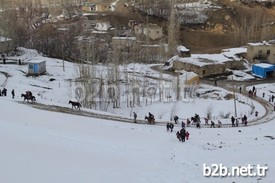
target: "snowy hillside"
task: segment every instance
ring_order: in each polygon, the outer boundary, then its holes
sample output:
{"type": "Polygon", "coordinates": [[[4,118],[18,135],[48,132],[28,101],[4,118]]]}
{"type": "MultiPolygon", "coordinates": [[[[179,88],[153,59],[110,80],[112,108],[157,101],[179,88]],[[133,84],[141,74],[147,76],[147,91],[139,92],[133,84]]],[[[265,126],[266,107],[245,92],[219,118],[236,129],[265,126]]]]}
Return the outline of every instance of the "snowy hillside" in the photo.
{"type": "MultiPolygon", "coordinates": [[[[169,121],[174,115],[178,115],[183,121],[197,113],[203,118],[206,116],[209,109],[214,120],[220,119],[223,124],[227,123],[231,123],[229,118],[225,119],[221,119],[225,115],[229,116],[234,114],[233,98],[225,99],[231,93],[221,88],[205,85],[200,85],[193,93],[191,98],[186,98],[181,101],[175,102],[175,93],[174,78],[168,74],[162,74],[149,68],[152,65],[136,64],[123,65],[119,68],[121,72],[119,76],[121,79],[120,96],[121,100],[119,108],[113,108],[111,104],[104,111],[132,118],[133,111],[137,112],[139,119],[143,120],[145,115],[149,112],[153,113],[158,121],[169,121]],[[143,93],[144,85],[147,92],[145,97],[141,96],[141,101],[139,106],[129,107],[127,101],[131,100],[131,96],[126,93],[133,92],[125,87],[126,80],[139,82],[139,87],[140,93],[143,93]],[[164,86],[165,92],[163,93],[163,101],[159,102],[158,92],[160,85],[164,86]],[[149,89],[153,87],[156,89],[156,94],[150,95],[149,89]],[[165,97],[166,95],[173,96],[169,100],[165,97]],[[195,92],[199,93],[200,97],[195,97],[195,92]],[[196,106],[200,106],[199,110],[196,106]],[[159,78],[162,78],[161,83],[159,78]]],[[[2,64],[0,67],[0,77],[1,91],[4,87],[8,89],[8,98],[11,98],[10,92],[13,88],[15,91],[15,101],[23,101],[21,94],[28,90],[32,91],[38,103],[69,107],[68,100],[76,100],[75,89],[76,81],[79,77],[79,69],[77,65],[64,60],[64,65],[65,71],[63,71],[63,61],[59,59],[55,59],[42,56],[34,50],[19,48],[22,52],[21,55],[8,57],[11,60],[17,60],[21,59],[24,65],[12,64],[2,64]],[[43,61],[46,60],[47,74],[37,77],[27,76],[28,66],[28,62],[37,61],[43,61]]],[[[259,113],[259,118],[265,114],[265,109],[259,104],[246,96],[236,94],[237,101],[237,116],[242,117],[245,113],[250,121],[255,119],[254,113],[256,109],[259,113]]],[[[95,65],[93,74],[95,78],[108,78],[108,73],[110,68],[102,65],[95,65]]],[[[229,49],[225,54],[234,54],[236,50],[231,51],[229,49]]],[[[106,89],[114,85],[105,85],[106,89]]],[[[245,80],[247,76],[243,77],[238,77],[245,80]]],[[[205,57],[208,55],[200,55],[205,57]]],[[[186,95],[182,92],[182,96],[186,95]]]]}
{"type": "Polygon", "coordinates": [[[59,113],[42,111],[34,109],[22,104],[0,98],[0,102],[2,106],[0,124],[0,143],[1,147],[0,166],[0,182],[11,183],[25,182],[32,183],[89,183],[93,182],[104,183],[114,182],[119,183],[146,183],[150,182],[154,183],[167,182],[179,183],[224,182],[257,182],[270,183],[274,181],[275,177],[272,173],[275,168],[274,154],[275,150],[275,141],[266,136],[274,136],[275,121],[252,127],[217,129],[203,129],[187,128],[191,135],[187,142],[179,142],[176,138],[175,133],[166,132],[165,126],[152,126],[136,124],[132,124],[81,117],[59,113]],[[226,167],[254,165],[269,166],[266,177],[243,178],[239,177],[229,178],[213,177],[207,178],[203,176],[203,162],[210,166],[213,163],[221,163],[226,167]]]}
{"type": "MultiPolygon", "coordinates": [[[[43,57],[33,50],[25,50],[23,55],[9,57],[8,64],[0,64],[0,77],[1,91],[4,87],[8,89],[7,97],[1,95],[0,142],[1,151],[0,162],[0,183],[16,183],[20,182],[33,183],[107,183],[111,182],[120,183],[168,183],[235,182],[255,182],[272,183],[275,177],[272,173],[275,167],[275,162],[273,155],[275,151],[274,130],[275,125],[274,114],[270,107],[266,108],[255,100],[239,93],[236,94],[237,102],[237,115],[241,118],[245,113],[248,117],[248,125],[250,121],[267,122],[253,126],[228,128],[205,128],[197,129],[193,126],[186,129],[190,132],[190,139],[185,142],[179,142],[175,133],[182,128],[176,124],[173,132],[167,132],[164,124],[175,114],[179,115],[181,122],[197,113],[203,118],[209,110],[215,123],[220,119],[223,124],[230,123],[230,118],[221,118],[222,115],[234,115],[234,105],[231,92],[217,86],[202,84],[196,90],[200,97],[190,98],[176,102],[172,101],[154,102],[150,105],[136,106],[132,108],[121,104],[121,108],[111,109],[105,112],[90,109],[72,110],[68,102],[74,95],[74,84],[70,81],[78,79],[77,69],[75,65],[65,61],[65,73],[62,60],[43,57]],[[247,177],[248,175],[228,177],[221,176],[215,177],[203,177],[204,163],[208,166],[220,163],[228,168],[235,167],[252,167],[255,177],[247,177]],[[26,73],[28,67],[27,63],[36,60],[47,60],[47,74],[37,77],[28,77],[26,73]],[[133,111],[138,112],[138,120],[144,120],[144,116],[150,111],[154,114],[157,120],[157,125],[134,124],[131,115],[133,111]],[[87,112],[104,115],[123,117],[129,123],[107,120],[78,116],[87,112]],[[20,94],[27,90],[31,90],[37,98],[37,104],[23,103],[20,94]],[[255,172],[258,165],[267,168],[266,176],[261,176],[255,172]],[[53,112],[35,109],[38,105],[50,108],[53,112]],[[23,60],[23,65],[9,62],[19,59],[23,60]],[[11,98],[10,90],[15,89],[15,99],[11,98]],[[259,111],[259,117],[254,116],[255,110],[259,111]],[[70,114],[61,113],[62,111],[70,114]]],[[[150,65],[130,64],[122,67],[129,72],[133,73],[132,77],[141,80],[146,77],[151,85],[158,83],[152,78],[157,78],[160,74],[150,69],[150,65]]],[[[274,84],[255,85],[258,97],[263,99],[273,104],[274,84]]],[[[96,71],[105,77],[104,73],[109,69],[97,64],[96,71]]],[[[171,76],[163,74],[163,78],[170,82],[171,76]]],[[[252,89],[252,86],[247,85],[247,89],[252,89]]],[[[230,88],[230,82],[225,86],[230,88]]],[[[242,75],[240,70],[237,74],[242,75]]]]}

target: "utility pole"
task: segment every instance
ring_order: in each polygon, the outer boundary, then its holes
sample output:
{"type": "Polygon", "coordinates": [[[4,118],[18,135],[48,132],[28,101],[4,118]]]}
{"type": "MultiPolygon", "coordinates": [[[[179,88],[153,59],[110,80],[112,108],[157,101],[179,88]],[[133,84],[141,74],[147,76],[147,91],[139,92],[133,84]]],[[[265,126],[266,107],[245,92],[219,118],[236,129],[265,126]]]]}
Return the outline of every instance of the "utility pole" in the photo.
{"type": "Polygon", "coordinates": [[[64,62],[64,45],[62,43],[62,51],[63,65],[63,73],[65,71],[64,62]]]}
{"type": "Polygon", "coordinates": [[[237,117],[237,112],[236,105],[236,101],[235,88],[233,76],[232,75],[232,80],[233,90],[234,104],[235,118],[237,117]]]}
{"type": "Polygon", "coordinates": [[[177,79],[176,83],[177,81],[176,86],[176,99],[179,100],[180,100],[180,86],[179,75],[177,72],[177,79]]]}

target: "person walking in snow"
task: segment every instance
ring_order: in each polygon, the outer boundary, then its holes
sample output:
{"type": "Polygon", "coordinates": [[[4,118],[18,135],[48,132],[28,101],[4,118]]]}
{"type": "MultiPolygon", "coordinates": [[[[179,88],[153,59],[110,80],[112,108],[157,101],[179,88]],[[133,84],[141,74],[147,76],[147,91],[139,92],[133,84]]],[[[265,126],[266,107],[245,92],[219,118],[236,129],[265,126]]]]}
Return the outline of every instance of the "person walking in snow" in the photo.
{"type": "Polygon", "coordinates": [[[5,87],[2,91],[2,96],[7,96],[7,89],[5,87]]]}
{"type": "Polygon", "coordinates": [[[235,119],[232,115],[231,119],[232,127],[236,126],[235,125],[235,119]]]}
{"type": "Polygon", "coordinates": [[[211,120],[211,123],[210,128],[215,128],[215,124],[214,121],[211,120]]]}
{"type": "Polygon", "coordinates": [[[185,128],[185,124],[183,120],[181,124],[182,128],[185,128]]]}
{"type": "Polygon", "coordinates": [[[258,111],[255,111],[255,117],[258,117],[258,111]]]}
{"type": "Polygon", "coordinates": [[[176,114],[174,117],[175,124],[177,124],[179,118],[176,114]]]}
{"type": "Polygon", "coordinates": [[[15,92],[13,88],[11,92],[12,96],[12,98],[13,100],[15,96],[15,92]]]}
{"type": "Polygon", "coordinates": [[[241,95],[242,89],[242,87],[239,87],[239,91],[241,95]]]}
{"type": "Polygon", "coordinates": [[[205,125],[209,125],[208,121],[210,120],[208,118],[204,118],[205,122],[205,125]]]}
{"type": "Polygon", "coordinates": [[[136,112],[133,112],[134,118],[134,123],[136,123],[137,116],[136,112]]]}
{"type": "Polygon", "coordinates": [[[201,125],[200,127],[200,122],[196,122],[196,128],[199,129],[200,129],[201,125]]]}
{"type": "Polygon", "coordinates": [[[176,135],[179,141],[181,141],[181,135],[179,131],[177,131],[176,135]]]}
{"type": "Polygon", "coordinates": [[[172,123],[170,123],[170,128],[171,132],[173,132],[174,124],[172,123]]]}
{"type": "Polygon", "coordinates": [[[238,127],[239,123],[239,121],[237,117],[235,121],[236,123],[236,127],[238,127]]]}
{"type": "Polygon", "coordinates": [[[167,133],[169,131],[170,127],[170,123],[167,123],[166,125],[167,133]]]}
{"type": "Polygon", "coordinates": [[[254,85],[252,89],[253,93],[257,90],[256,89],[254,85]]]}
{"type": "Polygon", "coordinates": [[[180,133],[182,142],[186,142],[185,141],[186,132],[184,128],[180,130],[180,133]]]}
{"type": "Polygon", "coordinates": [[[190,139],[189,138],[190,134],[187,130],[185,134],[186,140],[190,139]]]}
{"type": "Polygon", "coordinates": [[[242,122],[246,127],[247,123],[247,116],[245,114],[242,119],[242,122]]]}

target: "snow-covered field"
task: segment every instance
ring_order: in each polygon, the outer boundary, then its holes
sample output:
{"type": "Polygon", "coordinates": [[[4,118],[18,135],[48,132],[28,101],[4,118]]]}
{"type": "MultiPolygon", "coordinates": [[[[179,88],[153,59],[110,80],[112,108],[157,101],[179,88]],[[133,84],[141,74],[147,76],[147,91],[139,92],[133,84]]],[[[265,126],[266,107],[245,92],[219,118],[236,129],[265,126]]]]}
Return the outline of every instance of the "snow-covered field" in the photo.
{"type": "MultiPolygon", "coordinates": [[[[20,48],[23,53],[19,56],[8,57],[16,60],[21,59],[25,65],[8,64],[4,65],[0,64],[0,83],[2,86],[0,89],[8,88],[8,98],[12,89],[15,89],[15,101],[22,101],[21,94],[28,90],[32,91],[34,95],[39,103],[60,105],[61,106],[69,107],[68,100],[75,100],[74,82],[79,76],[78,65],[64,61],[65,71],[63,71],[63,61],[59,59],[54,59],[41,56],[37,51],[20,48]],[[26,75],[28,68],[27,62],[32,61],[44,61],[45,59],[47,66],[47,74],[37,77],[27,77],[26,75]],[[3,73],[10,75],[6,78],[3,73]],[[49,80],[54,79],[53,82],[49,80]]],[[[138,114],[138,119],[142,119],[150,112],[154,114],[157,120],[162,121],[169,121],[174,115],[178,115],[181,120],[185,120],[197,113],[202,117],[206,117],[209,110],[211,111],[212,119],[216,122],[219,118],[223,123],[230,123],[229,118],[225,119],[221,116],[230,116],[235,114],[234,99],[224,99],[227,94],[232,93],[218,87],[209,86],[205,85],[201,85],[195,92],[202,93],[213,90],[213,92],[206,94],[201,94],[199,98],[195,96],[191,98],[187,98],[179,102],[175,102],[175,92],[171,88],[167,93],[172,96],[171,102],[165,100],[162,102],[158,102],[158,95],[155,100],[149,97],[145,98],[141,98],[141,106],[127,107],[126,103],[126,99],[121,99],[121,108],[114,108],[110,105],[106,112],[131,117],[134,111],[138,114]]],[[[121,81],[125,79],[144,82],[149,82],[148,86],[153,85],[157,85],[159,82],[156,78],[162,77],[168,85],[172,83],[173,77],[167,74],[161,74],[149,68],[152,65],[130,64],[129,65],[121,66],[120,70],[124,72],[120,74],[121,81]]],[[[259,112],[259,117],[265,114],[265,109],[256,102],[242,95],[236,94],[237,102],[236,101],[237,116],[242,117],[245,113],[250,121],[255,119],[253,107],[259,112]]],[[[94,75],[98,78],[102,77],[106,78],[110,68],[100,65],[96,65],[94,75]]],[[[227,49],[226,54],[234,54],[238,49],[227,49]],[[233,53],[229,51],[233,50],[233,53]]],[[[249,76],[244,76],[242,80],[246,80],[249,76]]],[[[127,94],[122,93],[121,98],[127,94]]]]}
{"type": "MultiPolygon", "coordinates": [[[[73,85],[71,81],[78,77],[76,65],[65,61],[65,72],[63,72],[62,60],[43,57],[33,50],[25,50],[26,54],[11,58],[20,59],[25,63],[36,60],[47,60],[47,74],[39,77],[26,77],[27,65],[20,65],[12,64],[0,65],[0,77],[1,91],[4,87],[8,89],[8,97],[0,97],[1,108],[0,129],[0,183],[16,183],[20,182],[33,183],[107,183],[111,182],[124,183],[128,182],[135,183],[169,183],[234,182],[253,182],[273,183],[275,179],[274,171],[275,165],[274,155],[275,151],[274,131],[275,125],[275,120],[255,126],[228,128],[208,128],[196,129],[192,127],[186,127],[190,134],[190,140],[183,143],[178,141],[175,134],[180,128],[176,126],[173,133],[167,132],[164,126],[116,122],[55,112],[44,111],[32,108],[28,105],[22,104],[20,94],[30,89],[36,97],[38,103],[64,106],[69,108],[68,101],[73,98],[73,85]],[[257,165],[268,166],[267,176],[247,177],[238,176],[230,177],[203,177],[203,163],[209,166],[220,163],[229,168],[237,166],[253,166],[255,171],[257,165]],[[16,97],[12,100],[10,92],[15,89],[16,97]]],[[[119,109],[111,109],[107,112],[129,117],[134,110],[141,120],[150,110],[158,120],[169,121],[171,116],[177,113],[182,121],[192,116],[196,113],[202,117],[206,116],[207,110],[210,110],[214,121],[220,119],[225,123],[230,123],[229,119],[221,119],[222,114],[234,114],[234,99],[225,99],[227,95],[231,93],[221,88],[207,85],[202,85],[196,90],[201,96],[176,102],[156,102],[146,106],[130,108],[124,106],[119,109]]],[[[240,94],[236,94],[237,100],[236,104],[238,116],[248,115],[248,121],[256,118],[251,112],[253,105],[259,113],[259,117],[265,114],[265,108],[253,100],[240,94]]],[[[128,65],[127,70],[131,71],[134,67],[139,78],[148,75],[157,77],[157,73],[145,65],[128,65]]],[[[274,92],[274,84],[269,84],[255,85],[259,98],[264,91],[266,101],[274,92]]],[[[99,70],[105,71],[104,67],[98,66],[99,70]]],[[[168,76],[163,76],[168,80],[168,76]]],[[[88,111],[91,109],[82,109],[88,111]]]]}
{"type": "Polygon", "coordinates": [[[176,183],[227,182],[255,182],[272,183],[275,179],[273,172],[275,168],[274,154],[275,150],[275,141],[265,136],[274,136],[275,121],[252,127],[216,129],[203,129],[187,128],[191,135],[189,140],[185,143],[179,142],[176,138],[175,133],[166,132],[165,127],[123,123],[76,116],[65,114],[37,110],[16,102],[0,98],[0,102],[2,106],[0,124],[0,143],[1,147],[0,166],[0,182],[9,183],[27,182],[32,183],[88,183],[92,182],[105,183],[113,182],[122,183],[130,182],[135,183],[151,183],[170,182],[176,183]],[[203,162],[209,166],[213,163],[221,163],[226,167],[254,165],[268,166],[267,176],[250,178],[237,177],[229,178],[213,177],[207,178],[203,176],[203,162]]]}

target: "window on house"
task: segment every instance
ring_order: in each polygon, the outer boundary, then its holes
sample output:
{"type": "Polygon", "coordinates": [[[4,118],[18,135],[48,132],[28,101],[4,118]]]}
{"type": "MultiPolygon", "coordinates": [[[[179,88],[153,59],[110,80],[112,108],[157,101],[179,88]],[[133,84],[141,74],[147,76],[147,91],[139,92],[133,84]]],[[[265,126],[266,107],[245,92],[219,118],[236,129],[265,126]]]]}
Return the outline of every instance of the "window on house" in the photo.
{"type": "Polygon", "coordinates": [[[156,31],[157,34],[159,34],[159,31],[156,31]]]}
{"type": "Polygon", "coordinates": [[[266,53],[268,55],[270,55],[270,50],[267,50],[266,53]]]}
{"type": "Polygon", "coordinates": [[[260,60],[262,57],[262,50],[260,50],[258,52],[259,56],[258,56],[260,60]]]}
{"type": "Polygon", "coordinates": [[[262,50],[260,50],[257,52],[261,55],[262,54],[262,50]]]}
{"type": "Polygon", "coordinates": [[[206,72],[205,70],[202,70],[202,74],[203,76],[207,73],[206,72]]]}

